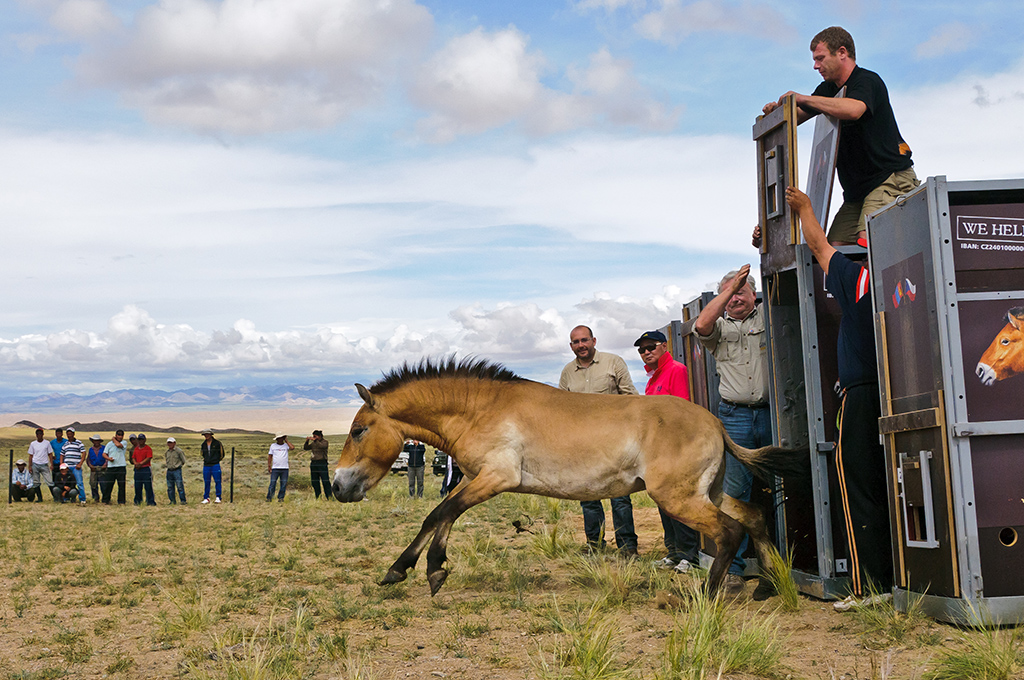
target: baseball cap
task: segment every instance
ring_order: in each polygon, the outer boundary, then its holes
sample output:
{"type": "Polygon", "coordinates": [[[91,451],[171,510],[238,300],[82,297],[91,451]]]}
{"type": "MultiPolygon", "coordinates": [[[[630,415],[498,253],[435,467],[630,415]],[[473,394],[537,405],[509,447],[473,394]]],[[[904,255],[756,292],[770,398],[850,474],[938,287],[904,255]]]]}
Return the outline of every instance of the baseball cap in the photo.
{"type": "Polygon", "coordinates": [[[166,441],[168,442],[166,443],[176,443],[176,439],[173,437],[168,437],[166,441]]]}
{"type": "Polygon", "coordinates": [[[68,464],[66,463],[61,463],[60,465],[60,469],[68,469],[68,464]]]}
{"type": "Polygon", "coordinates": [[[635,341],[634,346],[639,346],[642,341],[649,340],[658,343],[666,342],[667,340],[666,336],[660,331],[654,330],[656,331],[648,331],[644,333],[635,341]]]}
{"type": "Polygon", "coordinates": [[[147,439],[147,436],[143,433],[139,433],[138,435],[138,439],[147,439]]]}
{"type": "Polygon", "coordinates": [[[212,436],[213,432],[212,429],[207,428],[203,430],[199,433],[204,435],[207,434],[211,434],[212,436]]]}
{"type": "Polygon", "coordinates": [[[72,433],[76,432],[75,428],[71,426],[68,426],[65,431],[68,433],[72,433]]]}

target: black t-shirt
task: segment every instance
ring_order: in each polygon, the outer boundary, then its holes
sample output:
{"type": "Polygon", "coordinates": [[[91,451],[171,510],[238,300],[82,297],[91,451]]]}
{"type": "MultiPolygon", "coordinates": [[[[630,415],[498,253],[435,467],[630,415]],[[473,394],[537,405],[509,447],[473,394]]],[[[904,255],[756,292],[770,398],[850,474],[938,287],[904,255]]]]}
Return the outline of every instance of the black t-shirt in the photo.
{"type": "MultiPolygon", "coordinates": [[[[859,120],[841,122],[837,163],[838,176],[844,190],[844,200],[859,202],[893,173],[912,167],[911,150],[901,137],[890,102],[886,86],[880,77],[874,72],[856,66],[846,82],[846,98],[857,99],[865,104],[866,110],[859,120]]],[[[816,96],[834,97],[840,88],[831,82],[824,81],[812,93],[816,96]]],[[[819,112],[805,105],[806,112],[816,116],[819,112]]]]}
{"type": "Polygon", "coordinates": [[[838,336],[838,366],[840,387],[846,388],[859,383],[878,381],[876,354],[873,330],[873,310],[871,301],[869,272],[866,267],[837,252],[831,258],[825,287],[836,299],[842,310],[838,336]]]}

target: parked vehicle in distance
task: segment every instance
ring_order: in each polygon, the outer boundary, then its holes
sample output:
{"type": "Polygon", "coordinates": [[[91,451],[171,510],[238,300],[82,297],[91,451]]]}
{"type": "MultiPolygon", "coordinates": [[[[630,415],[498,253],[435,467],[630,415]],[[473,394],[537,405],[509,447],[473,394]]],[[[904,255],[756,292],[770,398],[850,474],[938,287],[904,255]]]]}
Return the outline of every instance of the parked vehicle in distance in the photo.
{"type": "Polygon", "coordinates": [[[409,456],[408,452],[404,450],[400,452],[398,457],[392,465],[391,470],[392,474],[397,474],[408,471],[408,462],[409,456]]]}
{"type": "Polygon", "coordinates": [[[435,455],[432,462],[432,471],[435,476],[441,476],[445,474],[447,465],[447,459],[448,457],[446,453],[441,451],[436,451],[435,455]]]}

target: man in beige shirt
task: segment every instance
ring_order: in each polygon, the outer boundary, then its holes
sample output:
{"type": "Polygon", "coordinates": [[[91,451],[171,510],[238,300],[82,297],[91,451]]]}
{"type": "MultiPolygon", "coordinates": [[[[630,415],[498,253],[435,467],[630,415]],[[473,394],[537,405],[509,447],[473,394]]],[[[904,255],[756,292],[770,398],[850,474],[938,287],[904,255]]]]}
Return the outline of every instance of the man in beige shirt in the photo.
{"type": "MultiPolygon", "coordinates": [[[[624,360],[617,355],[596,350],[596,340],[590,327],[581,325],[574,328],[570,334],[570,346],[576,357],[563,368],[558,386],[570,392],[638,395],[624,360]]],[[[637,556],[637,537],[635,532],[630,495],[610,499],[617,547],[624,556],[637,556]]],[[[604,547],[605,511],[601,501],[581,501],[588,550],[595,551],[604,547]]]]}
{"type": "MultiPolygon", "coordinates": [[[[730,437],[738,444],[751,449],[772,444],[768,398],[766,333],[762,305],[756,304],[755,279],[749,275],[750,265],[744,265],[741,269],[728,273],[719,283],[719,294],[704,307],[694,324],[698,339],[714,355],[720,380],[720,402],[718,415],[730,437]]],[[[726,452],[726,468],[723,489],[727,495],[745,501],[751,500],[752,473],[730,454],[726,452]]],[[[729,570],[726,588],[740,584],[746,566],[742,556],[749,540],[745,537],[729,570]]]]}

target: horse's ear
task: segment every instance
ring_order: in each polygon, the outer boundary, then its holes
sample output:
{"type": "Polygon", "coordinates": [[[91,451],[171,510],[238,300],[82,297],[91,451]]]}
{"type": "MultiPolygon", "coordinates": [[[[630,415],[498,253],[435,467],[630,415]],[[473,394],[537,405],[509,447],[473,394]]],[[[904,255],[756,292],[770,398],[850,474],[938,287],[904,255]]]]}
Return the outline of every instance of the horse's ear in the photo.
{"type": "Polygon", "coordinates": [[[367,388],[361,384],[356,383],[356,388],[359,395],[370,409],[375,409],[375,400],[373,396],[367,388]]]}
{"type": "Polygon", "coordinates": [[[1019,330],[1022,330],[1022,326],[1024,326],[1024,307],[1017,307],[1009,310],[1007,314],[1007,318],[1009,323],[1019,330]]]}

